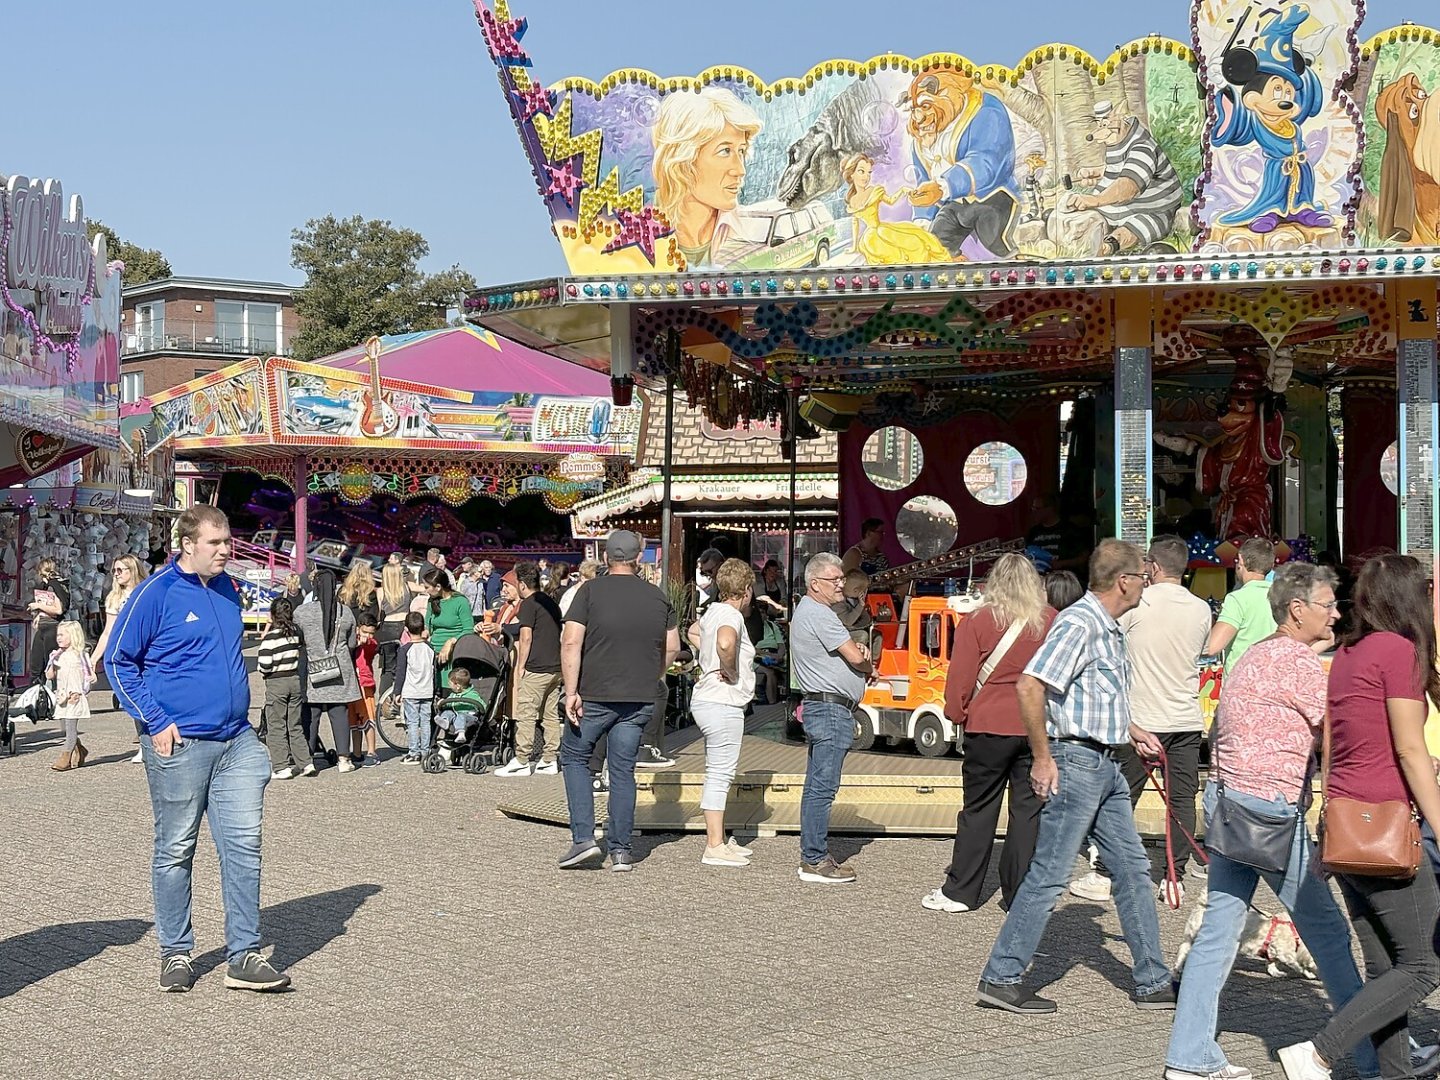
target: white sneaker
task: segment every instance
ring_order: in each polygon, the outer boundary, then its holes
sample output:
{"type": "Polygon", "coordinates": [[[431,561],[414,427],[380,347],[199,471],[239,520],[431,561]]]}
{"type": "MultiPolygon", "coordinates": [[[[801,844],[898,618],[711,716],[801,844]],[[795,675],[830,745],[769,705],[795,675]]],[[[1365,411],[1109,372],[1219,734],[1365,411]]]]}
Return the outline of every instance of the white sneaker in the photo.
{"type": "Polygon", "coordinates": [[[739,844],[732,835],[727,841],[725,846],[736,853],[747,858],[751,857],[754,853],[753,849],[739,844]]]}
{"type": "Polygon", "coordinates": [[[494,771],[495,775],[509,777],[532,775],[532,765],[528,760],[523,762],[516,757],[512,757],[508,764],[494,771]]]}
{"type": "Polygon", "coordinates": [[[1074,896],[1097,902],[1105,902],[1111,900],[1112,890],[1111,879],[1092,871],[1070,883],[1068,890],[1074,896]]]}
{"type": "Polygon", "coordinates": [[[134,756],[129,760],[133,763],[143,763],[143,750],[137,750],[134,756]]]}
{"type": "Polygon", "coordinates": [[[1245,1068],[1227,1064],[1223,1069],[1205,1074],[1195,1073],[1171,1067],[1167,1067],[1164,1072],[1164,1080],[1252,1080],[1252,1072],[1245,1068]]]}
{"type": "Polygon", "coordinates": [[[357,767],[352,759],[348,757],[341,757],[338,762],[338,768],[339,772],[344,773],[355,771],[357,767]]]}
{"type": "Polygon", "coordinates": [[[306,777],[314,777],[317,773],[317,768],[312,760],[304,765],[301,770],[300,775],[306,777]]]}
{"type": "Polygon", "coordinates": [[[1330,1080],[1331,1070],[1320,1065],[1316,1060],[1313,1042],[1307,1041],[1281,1048],[1278,1052],[1278,1057],[1287,1080],[1330,1080]]]}
{"type": "Polygon", "coordinates": [[[286,768],[274,771],[272,775],[272,780],[288,780],[294,778],[295,774],[293,767],[286,767],[286,768]]]}
{"type": "Polygon", "coordinates": [[[1411,1037],[1409,1046],[1412,1071],[1418,1076],[1434,1071],[1436,1065],[1440,1060],[1440,1045],[1434,1044],[1423,1044],[1411,1037]]]}
{"type": "Polygon", "coordinates": [[[558,775],[561,771],[557,760],[543,760],[534,767],[534,775],[558,775]]]}
{"type": "Polygon", "coordinates": [[[1158,901],[1174,909],[1178,909],[1184,901],[1185,890],[1182,882],[1171,883],[1168,879],[1161,882],[1157,887],[1156,893],[1158,901]]]}
{"type": "Polygon", "coordinates": [[[921,900],[921,905],[928,910],[952,913],[963,913],[971,910],[967,905],[951,899],[946,896],[941,889],[938,888],[924,895],[921,900]]]}
{"type": "Polygon", "coordinates": [[[701,860],[702,865],[724,867],[745,867],[750,865],[747,858],[734,851],[727,845],[712,847],[707,846],[701,860]]]}

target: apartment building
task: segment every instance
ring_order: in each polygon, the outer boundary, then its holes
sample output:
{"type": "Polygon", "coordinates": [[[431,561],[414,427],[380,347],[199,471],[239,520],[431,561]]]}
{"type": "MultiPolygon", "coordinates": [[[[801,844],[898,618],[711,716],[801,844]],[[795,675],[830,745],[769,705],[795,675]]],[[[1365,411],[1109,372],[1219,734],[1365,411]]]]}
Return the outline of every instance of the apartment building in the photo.
{"type": "Polygon", "coordinates": [[[288,355],[299,325],[293,302],[296,287],[272,282],[193,277],[171,277],[124,288],[122,306],[121,401],[128,403],[251,356],[288,355]]]}

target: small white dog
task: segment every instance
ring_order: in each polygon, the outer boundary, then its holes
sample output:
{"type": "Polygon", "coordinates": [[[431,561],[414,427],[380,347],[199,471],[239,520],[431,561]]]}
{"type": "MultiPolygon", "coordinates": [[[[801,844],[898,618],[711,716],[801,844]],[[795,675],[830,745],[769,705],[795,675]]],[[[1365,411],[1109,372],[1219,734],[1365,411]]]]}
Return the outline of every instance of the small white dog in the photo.
{"type": "MultiPolygon", "coordinates": [[[[1298,934],[1292,920],[1287,915],[1268,915],[1253,907],[1248,908],[1239,949],[1240,955],[1266,962],[1268,975],[1276,978],[1299,977],[1313,980],[1318,978],[1318,971],[1313,958],[1298,934]]],[[[1183,941],[1177,954],[1175,968],[1177,975],[1181,972],[1204,916],[1207,894],[1202,892],[1187,921],[1183,941]]]]}

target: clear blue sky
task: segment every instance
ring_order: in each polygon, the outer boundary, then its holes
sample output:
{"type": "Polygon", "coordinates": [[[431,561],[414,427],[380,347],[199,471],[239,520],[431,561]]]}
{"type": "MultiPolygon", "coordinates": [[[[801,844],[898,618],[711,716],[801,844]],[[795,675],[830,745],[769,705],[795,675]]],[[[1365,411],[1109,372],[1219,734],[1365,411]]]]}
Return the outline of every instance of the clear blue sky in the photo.
{"type": "MultiPolygon", "coordinates": [[[[500,92],[469,0],[44,0],[5,4],[7,110],[0,145],[0,172],[57,177],[84,197],[87,215],[104,220],[129,240],[164,251],[177,274],[300,281],[290,264],[290,230],[324,213],[384,218],[421,232],[431,243],[430,269],[458,262],[485,284],[563,273],[564,265],[500,92]]],[[[740,63],[768,79],[801,74],[818,60],[954,50],[978,62],[1013,62],[1035,45],[1064,40],[1103,56],[1119,43],[1152,31],[1189,41],[1187,0],[974,0],[898,5],[856,0],[731,0],[727,3],[645,0],[606,4],[574,0],[514,0],[513,13],[531,19],[525,43],[544,82],[636,65],[664,75],[689,75],[715,63],[740,63]]],[[[1433,0],[1369,0],[1368,34],[1412,18],[1434,25],[1433,0]]]]}

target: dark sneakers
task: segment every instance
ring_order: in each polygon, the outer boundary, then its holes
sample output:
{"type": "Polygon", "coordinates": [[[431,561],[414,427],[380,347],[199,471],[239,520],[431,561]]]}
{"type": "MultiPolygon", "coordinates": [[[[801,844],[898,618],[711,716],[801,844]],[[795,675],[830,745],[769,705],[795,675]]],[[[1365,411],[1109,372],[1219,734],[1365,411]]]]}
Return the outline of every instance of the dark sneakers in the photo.
{"type": "Polygon", "coordinates": [[[1173,985],[1163,987],[1142,995],[1137,992],[1131,994],[1137,1009],[1155,1011],[1175,1011],[1177,999],[1173,985]]]}
{"type": "Polygon", "coordinates": [[[1019,1015],[1041,1015],[1055,1013],[1057,1007],[1054,1001],[1040,997],[1020,984],[1002,984],[980,981],[977,992],[977,1006],[998,1009],[1019,1015]]]}
{"type": "Polygon", "coordinates": [[[252,951],[243,954],[239,959],[229,965],[225,979],[225,988],[265,992],[279,991],[290,987],[291,977],[277,971],[260,953],[252,951]]]}
{"type": "Polygon", "coordinates": [[[610,870],[615,873],[628,872],[633,871],[633,856],[627,851],[621,851],[617,852],[612,852],[610,858],[611,863],[610,870]]]}
{"type": "Polygon", "coordinates": [[[179,993],[188,992],[193,988],[195,977],[189,954],[175,954],[162,959],[159,981],[159,988],[162,992],[179,993]]]}
{"type": "Polygon", "coordinates": [[[561,869],[586,868],[599,865],[603,860],[604,854],[600,847],[593,841],[588,842],[574,843],[567,853],[560,859],[558,864],[561,869]]]}
{"type": "Polygon", "coordinates": [[[832,856],[827,856],[816,864],[802,863],[797,871],[800,880],[810,883],[833,884],[843,884],[854,883],[856,879],[855,871],[847,865],[838,865],[832,856]]]}

